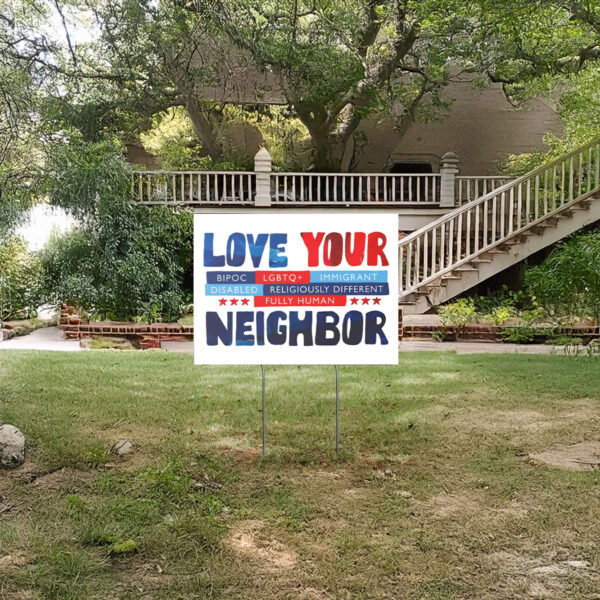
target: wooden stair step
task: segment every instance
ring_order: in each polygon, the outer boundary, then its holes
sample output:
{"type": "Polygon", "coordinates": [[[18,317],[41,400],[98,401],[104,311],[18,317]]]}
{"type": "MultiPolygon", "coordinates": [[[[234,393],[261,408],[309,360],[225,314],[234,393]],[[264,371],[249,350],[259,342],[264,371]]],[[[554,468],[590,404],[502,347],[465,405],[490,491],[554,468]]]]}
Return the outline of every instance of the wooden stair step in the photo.
{"type": "Polygon", "coordinates": [[[476,259],[471,260],[470,263],[473,264],[491,263],[493,261],[490,259],[474,258],[476,259]]]}
{"type": "Polygon", "coordinates": [[[478,272],[479,269],[476,267],[461,266],[453,270],[456,272],[462,273],[463,272],[478,272]]]}
{"type": "Polygon", "coordinates": [[[581,201],[571,207],[571,210],[578,211],[582,210],[586,210],[586,211],[590,209],[591,204],[590,202],[586,200],[587,201],[581,201]]]}
{"type": "Polygon", "coordinates": [[[517,245],[521,244],[526,241],[527,236],[523,235],[524,234],[520,234],[515,236],[514,236],[506,241],[505,243],[508,245],[517,245]]]}

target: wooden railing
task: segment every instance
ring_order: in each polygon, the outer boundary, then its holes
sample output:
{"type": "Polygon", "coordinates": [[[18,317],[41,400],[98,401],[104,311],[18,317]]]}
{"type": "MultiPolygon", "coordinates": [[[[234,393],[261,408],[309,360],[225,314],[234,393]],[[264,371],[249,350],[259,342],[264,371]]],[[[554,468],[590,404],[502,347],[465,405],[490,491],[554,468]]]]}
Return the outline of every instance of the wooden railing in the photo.
{"type": "Polygon", "coordinates": [[[399,285],[401,297],[427,285],[432,284],[484,251],[491,249],[522,230],[544,220],[571,203],[595,192],[600,188],[600,138],[585,146],[496,189],[489,193],[454,210],[426,226],[399,241],[399,285]]]}
{"type": "Polygon", "coordinates": [[[510,182],[513,178],[506,176],[457,176],[456,181],[457,195],[456,193],[457,207],[485,195],[503,185],[510,182]]]}
{"type": "Polygon", "coordinates": [[[273,204],[324,204],[339,203],[355,205],[378,203],[390,203],[408,205],[437,205],[440,201],[440,174],[374,174],[360,173],[338,174],[314,173],[271,173],[271,191],[273,204]]]}
{"type": "Polygon", "coordinates": [[[253,204],[256,189],[255,172],[195,171],[133,171],[132,192],[134,202],[145,204],[190,205],[198,204],[217,205],[238,205],[253,204]]]}

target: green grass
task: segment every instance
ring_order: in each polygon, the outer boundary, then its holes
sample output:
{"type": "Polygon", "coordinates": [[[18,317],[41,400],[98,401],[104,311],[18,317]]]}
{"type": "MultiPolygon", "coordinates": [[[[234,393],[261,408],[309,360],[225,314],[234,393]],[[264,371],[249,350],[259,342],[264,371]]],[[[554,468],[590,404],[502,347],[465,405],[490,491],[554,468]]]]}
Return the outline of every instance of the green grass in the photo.
{"type": "Polygon", "coordinates": [[[600,471],[572,472],[532,463],[525,458],[531,452],[599,437],[600,361],[562,356],[490,355],[459,356],[451,353],[401,354],[399,367],[341,367],[342,449],[338,457],[334,451],[334,372],[332,367],[267,367],[267,455],[260,456],[260,368],[250,367],[195,367],[190,357],[157,352],[133,353],[98,352],[70,354],[3,351],[0,355],[0,419],[21,427],[29,442],[28,463],[16,472],[0,472],[0,599],[135,599],[385,599],[430,600],[544,598],[591,600],[599,588],[600,471]],[[134,442],[134,452],[122,459],[109,454],[110,445],[124,437],[134,442]],[[563,565],[560,574],[535,571],[549,565],[563,565]],[[587,560],[588,567],[565,568],[563,562],[587,560]]]}

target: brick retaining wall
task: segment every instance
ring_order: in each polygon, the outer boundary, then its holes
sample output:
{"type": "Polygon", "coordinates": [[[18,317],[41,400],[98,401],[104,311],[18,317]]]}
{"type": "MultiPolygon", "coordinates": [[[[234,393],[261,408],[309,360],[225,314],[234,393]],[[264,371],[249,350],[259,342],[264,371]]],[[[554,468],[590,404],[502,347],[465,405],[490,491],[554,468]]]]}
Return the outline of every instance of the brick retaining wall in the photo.
{"type": "Polygon", "coordinates": [[[140,348],[144,349],[153,348],[160,348],[163,341],[193,341],[193,326],[183,326],[178,323],[157,323],[153,324],[124,322],[88,322],[81,319],[70,307],[63,307],[61,313],[60,326],[64,333],[66,339],[78,340],[100,336],[115,337],[123,337],[139,341],[140,348]]]}
{"type": "MultiPolygon", "coordinates": [[[[81,319],[72,307],[63,306],[61,310],[60,326],[64,333],[66,339],[78,340],[100,336],[115,337],[123,337],[139,341],[141,349],[160,348],[163,341],[193,341],[194,330],[193,326],[183,326],[178,323],[159,323],[153,324],[122,322],[89,322],[81,319]]],[[[403,330],[403,320],[402,309],[398,308],[398,339],[402,340],[403,330]]]]}

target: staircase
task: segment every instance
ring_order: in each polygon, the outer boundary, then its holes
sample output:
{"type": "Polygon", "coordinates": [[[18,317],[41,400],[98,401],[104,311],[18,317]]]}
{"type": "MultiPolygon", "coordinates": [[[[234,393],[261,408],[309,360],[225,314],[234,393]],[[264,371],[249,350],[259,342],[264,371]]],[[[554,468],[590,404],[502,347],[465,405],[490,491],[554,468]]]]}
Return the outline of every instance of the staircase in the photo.
{"type": "Polygon", "coordinates": [[[586,226],[600,220],[600,137],[589,144],[502,186],[456,209],[399,241],[399,304],[406,314],[421,314],[469,289],[535,253],[586,226]]]}

